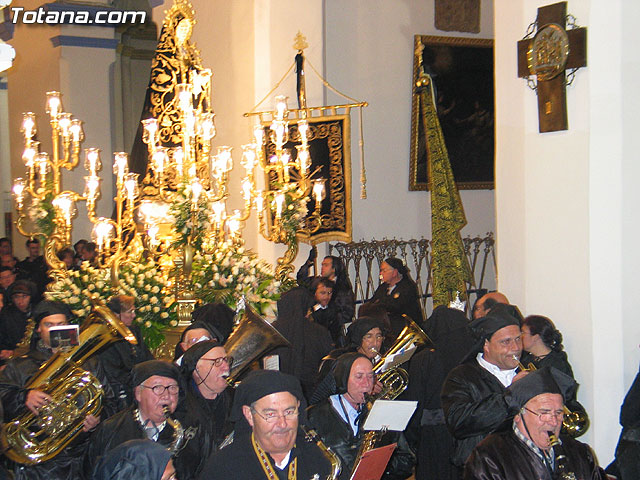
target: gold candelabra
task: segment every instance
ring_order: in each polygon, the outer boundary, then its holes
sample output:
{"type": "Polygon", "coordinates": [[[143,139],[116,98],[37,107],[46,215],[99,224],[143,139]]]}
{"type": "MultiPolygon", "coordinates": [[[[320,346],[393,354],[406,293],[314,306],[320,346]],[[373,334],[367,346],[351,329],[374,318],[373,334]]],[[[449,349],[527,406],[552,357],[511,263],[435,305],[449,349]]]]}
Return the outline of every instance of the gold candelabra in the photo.
{"type": "MultiPolygon", "coordinates": [[[[40,151],[40,142],[35,140],[37,132],[36,117],[32,112],[24,113],[21,128],[24,138],[25,148],[22,157],[27,170],[26,178],[18,178],[14,181],[13,192],[18,213],[16,224],[20,233],[28,237],[45,236],[45,259],[51,268],[50,275],[56,280],[66,277],[66,267],[57,257],[57,252],[62,248],[71,244],[72,221],[77,214],[77,202],[85,201],[89,219],[93,223],[92,238],[98,246],[98,264],[102,267],[116,267],[133,250],[137,251],[140,243],[135,226],[134,214],[138,193],[137,174],[129,173],[127,153],[115,153],[113,170],[116,177],[117,186],[115,219],[96,216],[96,202],[100,195],[100,178],[98,174],[102,167],[99,148],[85,148],[84,166],[88,173],[83,194],[62,188],[62,173],[64,169],[73,170],[79,164],[80,146],[84,138],[82,122],[63,110],[60,92],[47,92],[46,109],[51,129],[52,155],[40,151]],[[30,211],[35,212],[31,219],[32,230],[26,226],[30,211]]],[[[117,274],[112,276],[116,285],[117,274]]]]}

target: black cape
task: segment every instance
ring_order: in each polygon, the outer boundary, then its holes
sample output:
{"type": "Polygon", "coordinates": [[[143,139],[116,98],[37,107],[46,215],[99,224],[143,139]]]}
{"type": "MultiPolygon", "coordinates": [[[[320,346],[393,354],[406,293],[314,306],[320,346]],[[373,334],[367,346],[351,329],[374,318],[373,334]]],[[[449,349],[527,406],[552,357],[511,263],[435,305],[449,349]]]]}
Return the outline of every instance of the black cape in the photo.
{"type": "Polygon", "coordinates": [[[392,291],[388,294],[388,285],[384,282],[377,288],[371,300],[380,304],[386,309],[389,314],[406,315],[419,325],[423,325],[423,320],[422,311],[420,306],[418,290],[416,284],[410,279],[405,276],[397,283],[392,291]]]}
{"type": "MultiPolygon", "coordinates": [[[[465,465],[463,480],[552,480],[552,474],[541,459],[517,437],[512,430],[491,434],[482,442],[475,449],[465,465]]],[[[605,474],[599,467],[590,449],[587,445],[568,437],[562,437],[562,448],[567,459],[568,471],[575,473],[577,479],[606,480],[605,474]]]]}

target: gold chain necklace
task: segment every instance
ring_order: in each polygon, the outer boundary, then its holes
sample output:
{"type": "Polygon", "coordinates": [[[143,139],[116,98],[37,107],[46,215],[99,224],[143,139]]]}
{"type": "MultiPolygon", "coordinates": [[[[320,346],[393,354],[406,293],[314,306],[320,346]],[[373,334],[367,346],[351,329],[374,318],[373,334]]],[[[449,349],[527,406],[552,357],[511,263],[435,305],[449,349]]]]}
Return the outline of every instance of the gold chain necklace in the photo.
{"type": "MultiPolygon", "coordinates": [[[[251,438],[252,443],[254,450],[259,459],[261,466],[267,477],[271,480],[277,480],[277,476],[271,463],[264,451],[258,444],[255,439],[254,433],[252,433],[251,438]]],[[[288,480],[297,480],[297,458],[293,458],[295,459],[290,463],[287,476],[288,480]]]]}

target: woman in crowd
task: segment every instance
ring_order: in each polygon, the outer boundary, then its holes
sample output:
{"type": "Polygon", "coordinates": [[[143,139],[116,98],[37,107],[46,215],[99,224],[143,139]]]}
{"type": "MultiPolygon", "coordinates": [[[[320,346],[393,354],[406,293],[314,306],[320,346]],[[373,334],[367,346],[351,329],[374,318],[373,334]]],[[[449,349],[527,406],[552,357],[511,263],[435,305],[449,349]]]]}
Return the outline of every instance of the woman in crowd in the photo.
{"type": "Polygon", "coordinates": [[[380,266],[380,275],[382,282],[372,297],[371,301],[381,304],[387,311],[391,315],[400,315],[404,314],[411,318],[414,322],[420,326],[423,324],[423,317],[419,299],[419,295],[416,283],[410,277],[408,269],[400,259],[391,257],[386,259],[380,266]]]}
{"type": "Polygon", "coordinates": [[[567,353],[563,350],[562,339],[562,334],[558,331],[553,323],[549,318],[538,315],[532,315],[525,318],[521,326],[523,351],[521,361],[526,367],[530,362],[537,368],[541,368],[547,366],[556,368],[569,376],[574,377],[572,369],[568,361],[567,353]]]}

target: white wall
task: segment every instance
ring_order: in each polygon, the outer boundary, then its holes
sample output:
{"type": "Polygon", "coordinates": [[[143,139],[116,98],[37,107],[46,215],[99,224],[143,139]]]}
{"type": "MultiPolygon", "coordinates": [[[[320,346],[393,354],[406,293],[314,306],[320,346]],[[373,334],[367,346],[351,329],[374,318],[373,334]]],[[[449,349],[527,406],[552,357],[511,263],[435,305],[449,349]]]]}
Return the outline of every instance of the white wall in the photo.
{"type": "Polygon", "coordinates": [[[637,203],[637,194],[631,180],[635,170],[637,116],[631,116],[639,98],[632,80],[637,67],[632,55],[628,65],[623,60],[622,25],[627,26],[627,34],[637,39],[638,8],[627,6],[621,1],[595,0],[569,3],[569,12],[588,28],[588,67],[580,70],[567,92],[569,131],[538,134],[536,96],[516,74],[516,44],[536,16],[536,9],[547,2],[531,0],[497,0],[494,7],[501,14],[496,18],[497,166],[496,206],[498,249],[499,288],[527,314],[543,314],[549,316],[564,334],[564,343],[580,385],[579,398],[591,414],[593,426],[584,438],[594,446],[601,462],[606,465],[611,459],[619,430],[617,425],[620,402],[638,366],[637,344],[639,333],[631,298],[623,300],[623,293],[628,292],[639,262],[632,246],[638,234],[638,220],[632,209],[637,203]]]}
{"type": "MultiPolygon", "coordinates": [[[[434,24],[434,2],[367,0],[325,0],[325,77],[335,88],[355,98],[369,102],[369,107],[364,109],[364,134],[368,200],[359,199],[360,166],[357,148],[358,136],[357,115],[352,115],[353,239],[410,238],[430,237],[430,202],[428,192],[408,192],[409,177],[413,39],[415,34],[493,38],[493,1],[482,1],[481,31],[478,35],[436,31],[434,24]]],[[[461,195],[468,223],[462,231],[462,235],[481,235],[494,230],[493,190],[462,190],[461,195]]],[[[329,102],[344,103],[333,94],[327,96],[329,102]]]]}

